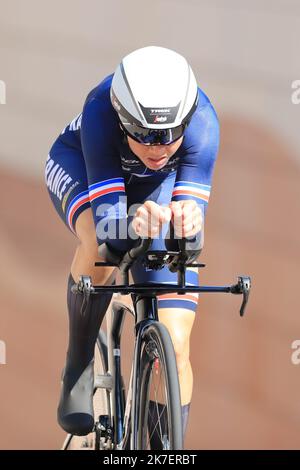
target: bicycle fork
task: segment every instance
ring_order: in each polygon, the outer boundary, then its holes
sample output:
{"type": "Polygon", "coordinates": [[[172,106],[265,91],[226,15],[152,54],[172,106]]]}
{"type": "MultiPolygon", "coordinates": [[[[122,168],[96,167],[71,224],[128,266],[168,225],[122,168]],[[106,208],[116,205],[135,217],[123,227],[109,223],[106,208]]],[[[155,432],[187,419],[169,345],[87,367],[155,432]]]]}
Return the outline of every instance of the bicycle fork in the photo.
{"type": "Polygon", "coordinates": [[[108,357],[109,371],[112,377],[112,389],[110,394],[111,414],[113,418],[112,424],[115,447],[117,449],[124,449],[124,446],[129,444],[129,432],[130,434],[130,445],[132,449],[137,449],[137,444],[136,440],[137,432],[137,419],[139,414],[138,403],[136,398],[140,380],[138,355],[141,349],[141,344],[143,337],[143,332],[149,323],[157,319],[157,309],[156,298],[152,295],[148,296],[134,296],[136,315],[135,333],[136,334],[133,360],[125,408],[125,394],[121,371],[121,357],[120,340],[126,312],[134,316],[134,312],[126,305],[115,300],[112,305],[110,323],[108,326],[108,357]]]}

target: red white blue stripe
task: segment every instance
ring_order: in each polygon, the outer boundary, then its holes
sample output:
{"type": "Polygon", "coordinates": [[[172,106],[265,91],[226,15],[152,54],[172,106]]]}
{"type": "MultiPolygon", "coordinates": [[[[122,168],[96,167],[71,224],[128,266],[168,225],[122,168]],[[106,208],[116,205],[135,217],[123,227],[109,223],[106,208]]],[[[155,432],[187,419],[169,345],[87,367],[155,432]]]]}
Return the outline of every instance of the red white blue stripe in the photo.
{"type": "MultiPolygon", "coordinates": [[[[199,294],[191,292],[183,295],[180,295],[176,293],[163,294],[157,296],[158,302],[158,308],[182,308],[191,310],[196,312],[199,298],[199,294]]],[[[188,268],[186,272],[186,286],[199,286],[199,272],[194,268],[188,268]]],[[[172,284],[177,285],[177,281],[165,281],[159,278],[156,282],[164,284],[172,284]]]]}
{"type": "Polygon", "coordinates": [[[67,214],[67,218],[68,224],[71,230],[75,233],[74,225],[73,222],[75,213],[85,204],[89,204],[89,195],[87,190],[80,193],[74,198],[71,201],[68,207],[67,214]]]}
{"type": "Polygon", "coordinates": [[[125,193],[125,187],[124,178],[120,177],[119,178],[115,178],[106,180],[90,185],[89,186],[89,194],[90,200],[91,202],[100,197],[117,193],[125,193]]]}
{"type": "Polygon", "coordinates": [[[208,202],[210,194],[211,186],[208,185],[184,181],[179,181],[175,183],[172,195],[172,199],[178,200],[184,198],[190,198],[203,201],[208,202]]]}
{"type": "Polygon", "coordinates": [[[174,293],[164,294],[158,296],[158,308],[182,308],[191,310],[195,312],[197,310],[199,293],[187,293],[183,295],[178,294],[174,293]]]}

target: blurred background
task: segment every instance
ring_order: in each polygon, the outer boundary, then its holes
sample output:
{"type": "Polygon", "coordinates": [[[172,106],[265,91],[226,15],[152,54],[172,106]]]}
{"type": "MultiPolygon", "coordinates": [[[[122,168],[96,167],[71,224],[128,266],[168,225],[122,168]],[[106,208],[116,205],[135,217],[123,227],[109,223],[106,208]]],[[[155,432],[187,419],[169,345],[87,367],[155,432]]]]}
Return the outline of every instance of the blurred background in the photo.
{"type": "Polygon", "coordinates": [[[194,449],[300,449],[300,366],[291,362],[291,343],[300,337],[299,287],[300,131],[300,106],[292,103],[292,81],[299,79],[300,5],[298,0],[171,0],[131,1],[71,0],[44,2],[36,0],[0,0],[0,78],[6,85],[6,104],[0,104],[0,244],[1,296],[0,339],[6,343],[6,365],[0,363],[0,449],[58,449],[65,436],[56,423],[56,411],[67,340],[66,284],[76,240],[59,219],[50,202],[44,182],[44,164],[51,144],[67,123],[79,113],[89,90],[115,69],[122,56],[137,48],[148,45],[159,45],[175,49],[189,60],[198,79],[199,85],[210,98],[219,115],[221,124],[221,144],[206,223],[205,247],[201,258],[207,265],[199,280],[205,284],[229,284],[235,282],[237,274],[250,274],[254,282],[246,318],[239,318],[240,297],[221,295],[203,295],[200,299],[191,345],[192,362],[194,370],[194,391],[186,448],[194,449]]]}

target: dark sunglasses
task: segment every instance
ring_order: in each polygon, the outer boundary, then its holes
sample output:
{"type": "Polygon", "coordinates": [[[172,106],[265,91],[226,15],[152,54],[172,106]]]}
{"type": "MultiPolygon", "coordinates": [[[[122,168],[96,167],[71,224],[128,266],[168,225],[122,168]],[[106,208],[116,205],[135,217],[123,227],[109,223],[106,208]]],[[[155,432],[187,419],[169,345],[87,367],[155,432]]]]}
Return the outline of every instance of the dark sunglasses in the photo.
{"type": "Polygon", "coordinates": [[[128,122],[124,120],[119,115],[121,127],[127,136],[144,145],[168,145],[173,143],[183,136],[185,130],[188,124],[184,124],[173,128],[165,129],[148,129],[128,122]]]}

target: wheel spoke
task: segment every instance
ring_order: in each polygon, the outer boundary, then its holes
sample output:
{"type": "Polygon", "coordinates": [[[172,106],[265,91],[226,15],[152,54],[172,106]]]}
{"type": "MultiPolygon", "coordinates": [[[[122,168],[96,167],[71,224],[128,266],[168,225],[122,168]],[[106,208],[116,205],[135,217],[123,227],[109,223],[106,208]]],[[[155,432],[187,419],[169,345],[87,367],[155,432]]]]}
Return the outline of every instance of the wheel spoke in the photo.
{"type": "MultiPolygon", "coordinates": [[[[167,407],[165,404],[161,410],[158,405],[160,403],[161,405],[167,401],[167,393],[163,367],[161,367],[161,360],[156,347],[154,355],[156,356],[151,365],[150,380],[149,378],[150,391],[149,396],[151,396],[151,391],[155,399],[150,401],[154,402],[155,412],[151,412],[148,404],[148,420],[151,424],[151,435],[148,431],[147,447],[150,447],[150,443],[153,435],[157,432],[162,448],[165,449],[166,442],[166,436],[169,444],[169,433],[168,424],[163,416],[167,415],[167,407]],[[163,429],[162,422],[164,419],[164,428],[167,426],[167,430],[163,429]]],[[[153,355],[153,346],[150,353],[153,355]]]]}

